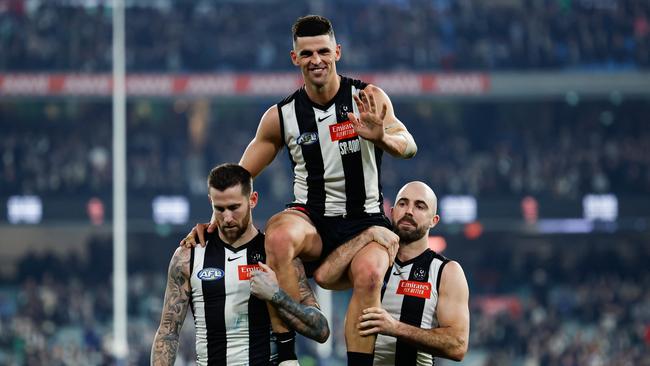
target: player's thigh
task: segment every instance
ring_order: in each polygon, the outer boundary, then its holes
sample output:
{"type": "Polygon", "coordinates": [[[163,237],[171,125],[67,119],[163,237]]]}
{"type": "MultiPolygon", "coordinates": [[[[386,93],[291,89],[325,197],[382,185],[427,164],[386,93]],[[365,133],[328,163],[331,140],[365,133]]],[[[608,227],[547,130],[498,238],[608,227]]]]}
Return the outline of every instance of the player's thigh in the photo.
{"type": "Polygon", "coordinates": [[[282,246],[287,245],[293,247],[294,256],[308,261],[319,259],[323,246],[321,238],[314,224],[305,213],[295,210],[285,210],[273,216],[267,223],[266,230],[266,240],[265,244],[268,250],[270,246],[282,246]]]}

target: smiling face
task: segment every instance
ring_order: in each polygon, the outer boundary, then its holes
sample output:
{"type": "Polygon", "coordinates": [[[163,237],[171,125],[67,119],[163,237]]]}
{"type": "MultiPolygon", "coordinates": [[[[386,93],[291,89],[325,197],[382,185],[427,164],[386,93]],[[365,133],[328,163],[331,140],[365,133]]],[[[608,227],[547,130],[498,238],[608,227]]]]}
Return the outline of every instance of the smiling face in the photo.
{"type": "Polygon", "coordinates": [[[257,192],[253,192],[249,195],[245,195],[242,191],[242,187],[238,184],[221,191],[212,187],[209,188],[209,195],[212,205],[218,228],[226,242],[233,244],[244,234],[251,224],[251,209],[257,204],[257,192]]]}
{"type": "Polygon", "coordinates": [[[439,222],[439,217],[436,213],[437,207],[437,199],[434,193],[426,184],[419,182],[411,182],[404,186],[399,192],[397,196],[395,205],[391,210],[394,231],[400,238],[400,244],[407,245],[422,238],[428,234],[429,229],[435,226],[439,222]]]}
{"type": "Polygon", "coordinates": [[[334,37],[326,34],[325,35],[297,37],[294,43],[294,48],[291,52],[291,58],[294,65],[300,67],[305,83],[316,87],[321,88],[332,82],[337,81],[336,63],[340,58],[341,54],[340,45],[337,45],[334,37]]]}

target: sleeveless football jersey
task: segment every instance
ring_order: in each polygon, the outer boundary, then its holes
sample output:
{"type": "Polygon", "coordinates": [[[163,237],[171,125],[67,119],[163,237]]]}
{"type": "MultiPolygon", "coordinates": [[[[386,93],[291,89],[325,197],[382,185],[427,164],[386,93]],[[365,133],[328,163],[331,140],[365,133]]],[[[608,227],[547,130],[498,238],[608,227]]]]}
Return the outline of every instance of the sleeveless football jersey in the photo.
{"type": "MultiPolygon", "coordinates": [[[[403,263],[396,259],[393,267],[389,269],[384,279],[385,285],[382,291],[382,307],[392,316],[400,321],[419,328],[429,329],[437,327],[436,307],[441,274],[444,267],[450,260],[428,249],[421,254],[403,263]]],[[[434,365],[435,361],[431,354],[420,352],[413,346],[389,336],[378,334],[375,346],[374,365],[390,366],[415,366],[434,365]]]]}
{"type": "Polygon", "coordinates": [[[381,212],[382,201],[380,177],[380,168],[383,151],[372,143],[358,136],[355,132],[346,113],[352,112],[358,115],[358,109],[352,97],[368,85],[363,82],[341,76],[340,88],[334,98],[324,107],[311,101],[303,87],[277,105],[280,117],[283,142],[287,147],[294,174],[293,190],[294,194],[294,203],[305,204],[312,212],[326,216],[341,216],[381,212]]]}
{"type": "Polygon", "coordinates": [[[193,248],[190,261],[191,275],[191,306],[196,328],[196,343],[197,365],[269,365],[272,356],[271,325],[266,303],[251,294],[249,280],[251,272],[259,268],[257,262],[265,262],[264,236],[261,232],[249,242],[235,249],[220,239],[216,232],[207,238],[207,247],[197,246],[193,248]]]}

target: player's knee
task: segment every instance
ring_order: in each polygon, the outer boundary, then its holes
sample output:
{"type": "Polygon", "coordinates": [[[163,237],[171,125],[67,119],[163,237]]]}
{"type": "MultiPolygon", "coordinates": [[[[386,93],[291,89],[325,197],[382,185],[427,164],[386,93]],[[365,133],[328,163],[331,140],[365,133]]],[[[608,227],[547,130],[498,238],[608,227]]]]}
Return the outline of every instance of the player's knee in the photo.
{"type": "Polygon", "coordinates": [[[265,241],[265,249],[269,261],[276,262],[284,262],[293,260],[293,256],[295,251],[295,246],[299,239],[297,237],[293,231],[288,229],[287,227],[279,226],[271,230],[267,231],[265,241]]]}
{"type": "Polygon", "coordinates": [[[353,280],[354,291],[371,292],[379,291],[383,284],[383,279],[387,268],[383,268],[376,261],[368,260],[365,258],[357,258],[360,260],[355,260],[351,268],[353,280]]]}

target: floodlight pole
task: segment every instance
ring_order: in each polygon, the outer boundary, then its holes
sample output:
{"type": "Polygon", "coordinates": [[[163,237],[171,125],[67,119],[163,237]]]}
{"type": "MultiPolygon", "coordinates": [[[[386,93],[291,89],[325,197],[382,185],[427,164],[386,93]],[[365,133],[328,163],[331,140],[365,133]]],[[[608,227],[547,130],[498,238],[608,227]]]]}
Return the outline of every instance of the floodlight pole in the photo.
{"type": "Polygon", "coordinates": [[[125,62],[125,37],[124,0],[113,0],[113,46],[112,50],[113,80],[113,216],[113,349],[117,366],[126,365],[128,352],[127,333],[127,274],[126,249],[127,245],[126,226],[126,113],[125,62]]]}

